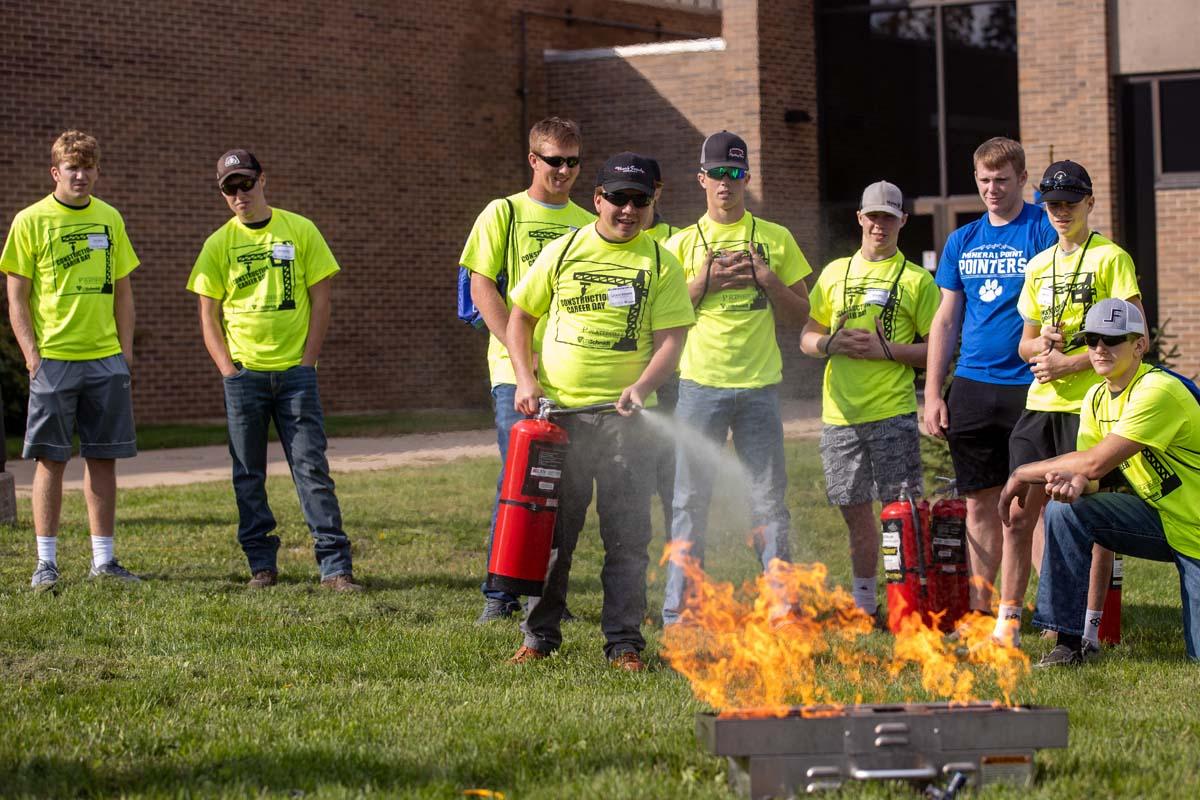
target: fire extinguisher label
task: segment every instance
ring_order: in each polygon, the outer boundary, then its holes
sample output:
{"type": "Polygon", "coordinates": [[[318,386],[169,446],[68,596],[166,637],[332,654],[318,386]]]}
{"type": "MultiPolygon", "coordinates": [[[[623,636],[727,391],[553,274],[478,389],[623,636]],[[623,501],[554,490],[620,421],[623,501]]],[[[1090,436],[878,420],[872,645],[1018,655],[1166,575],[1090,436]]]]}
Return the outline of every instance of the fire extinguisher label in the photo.
{"type": "Polygon", "coordinates": [[[1121,588],[1123,581],[1123,558],[1118,554],[1114,559],[1112,569],[1112,575],[1110,583],[1110,588],[1121,588]]]}
{"type": "Polygon", "coordinates": [[[566,448],[563,444],[534,441],[530,443],[526,472],[521,490],[523,495],[553,498],[558,497],[561,485],[562,471],[566,456],[566,448]]]}
{"type": "Polygon", "coordinates": [[[946,564],[965,565],[966,561],[965,534],[965,521],[959,518],[943,518],[939,519],[935,517],[932,521],[931,539],[933,547],[934,563],[939,564],[946,564]]]}
{"type": "Polygon", "coordinates": [[[904,580],[901,546],[901,534],[903,525],[900,520],[887,520],[883,522],[882,533],[882,552],[887,583],[898,583],[904,580]]]}

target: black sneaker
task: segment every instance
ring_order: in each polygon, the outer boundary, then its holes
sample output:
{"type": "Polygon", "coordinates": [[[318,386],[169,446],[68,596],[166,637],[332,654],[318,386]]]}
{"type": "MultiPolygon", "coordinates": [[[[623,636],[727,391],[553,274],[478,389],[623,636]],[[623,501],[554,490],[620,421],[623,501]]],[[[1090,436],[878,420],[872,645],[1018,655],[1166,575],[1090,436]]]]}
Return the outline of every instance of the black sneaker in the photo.
{"type": "Polygon", "coordinates": [[[1040,669],[1067,666],[1077,666],[1083,664],[1085,660],[1084,652],[1065,645],[1059,644],[1043,656],[1033,667],[1040,669]]]}
{"type": "Polygon", "coordinates": [[[487,598],[484,609],[475,622],[476,626],[513,617],[522,608],[518,602],[495,598],[487,598]]]}

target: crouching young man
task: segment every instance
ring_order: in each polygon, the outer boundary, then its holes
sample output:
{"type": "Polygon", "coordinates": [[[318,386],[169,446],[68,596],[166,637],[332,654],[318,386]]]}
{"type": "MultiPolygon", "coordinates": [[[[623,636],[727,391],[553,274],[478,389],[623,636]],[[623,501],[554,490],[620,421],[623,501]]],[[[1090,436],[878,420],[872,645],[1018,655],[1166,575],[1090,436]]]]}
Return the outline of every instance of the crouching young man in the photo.
{"type": "Polygon", "coordinates": [[[1007,517],[1012,499],[1023,505],[1031,493],[1043,491],[1053,500],[1045,508],[1045,544],[1034,625],[1058,632],[1056,646],[1038,663],[1041,667],[1080,664],[1096,651],[1082,642],[1093,544],[1130,556],[1175,563],[1180,577],[1184,637],[1188,658],[1199,659],[1200,635],[1200,472],[1200,409],[1194,384],[1166,370],[1141,363],[1147,346],[1143,316],[1135,304],[1111,297],[1092,306],[1085,319],[1084,334],[1091,366],[1104,380],[1090,389],[1082,404],[1076,452],[1023,465],[1013,472],[1000,497],[1000,515],[1007,517]],[[1099,479],[1118,466],[1134,493],[1096,493],[1099,479]]]}
{"type": "Polygon", "coordinates": [[[652,167],[647,159],[627,151],[609,158],[600,172],[593,198],[598,220],[547,245],[511,293],[512,305],[507,331],[508,347],[516,375],[515,409],[533,415],[542,396],[563,408],[616,401],[618,414],[573,415],[560,421],[570,437],[551,558],[542,597],[530,599],[522,627],[524,643],[510,660],[515,664],[543,658],[562,645],[561,620],[573,552],[596,486],[600,533],[604,546],[602,627],[605,638],[605,655],[613,666],[632,672],[644,669],[640,654],[646,644],[639,629],[646,612],[647,547],[651,537],[650,502],[653,463],[646,455],[647,434],[637,408],[655,403],[655,389],[674,372],[694,315],[679,262],[642,231],[642,211],[653,199],[652,167]],[[532,336],[540,318],[548,317],[536,377],[533,368],[532,336]]]}

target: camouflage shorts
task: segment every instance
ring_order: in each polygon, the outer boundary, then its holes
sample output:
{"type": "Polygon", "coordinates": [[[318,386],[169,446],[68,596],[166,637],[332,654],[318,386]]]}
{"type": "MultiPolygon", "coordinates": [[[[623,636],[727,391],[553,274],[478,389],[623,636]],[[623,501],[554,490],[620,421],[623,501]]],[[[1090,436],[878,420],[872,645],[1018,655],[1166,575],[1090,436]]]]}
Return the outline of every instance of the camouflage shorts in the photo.
{"type": "Polygon", "coordinates": [[[887,503],[898,497],[902,482],[907,482],[910,494],[923,495],[922,465],[920,451],[920,436],[915,412],[874,422],[845,426],[823,425],[820,445],[829,502],[838,506],[854,505],[877,500],[887,503]]]}

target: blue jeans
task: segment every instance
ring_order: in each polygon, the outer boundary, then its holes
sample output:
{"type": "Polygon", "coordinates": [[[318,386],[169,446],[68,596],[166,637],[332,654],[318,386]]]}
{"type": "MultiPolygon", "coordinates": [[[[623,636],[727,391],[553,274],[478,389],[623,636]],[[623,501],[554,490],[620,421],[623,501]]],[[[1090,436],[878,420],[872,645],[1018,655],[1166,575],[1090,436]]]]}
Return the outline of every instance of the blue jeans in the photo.
{"type": "MultiPolygon", "coordinates": [[[[485,572],[490,561],[501,486],[503,482],[511,429],[514,424],[526,417],[514,408],[516,386],[512,384],[497,384],[492,389],[497,440],[501,465],[497,480],[496,493],[493,505],[493,511],[489,528],[486,551],[485,572]]],[[[481,586],[482,593],[489,599],[500,600],[513,603],[517,602],[517,597],[506,592],[488,589],[485,581],[481,586]]]]}
{"type": "Polygon", "coordinates": [[[296,366],[283,371],[268,372],[245,369],[223,381],[234,490],[239,513],[238,540],[246,554],[251,572],[277,569],[276,556],[280,541],[272,532],[277,524],[269,506],[265,487],[269,423],[274,422],[289,465],[304,517],[314,540],[315,554],[322,580],[352,572],[350,541],[343,530],[340,510],[325,453],[327,447],[315,367],[296,366]]]}
{"type": "MultiPolygon", "coordinates": [[[[772,559],[790,560],[790,515],[786,502],[787,479],[778,393],[775,386],[745,389],[719,389],[682,379],[675,416],[680,423],[691,427],[716,446],[723,447],[730,430],[739,460],[747,472],[752,523],[762,565],[766,567],[772,559]]],[[[715,468],[712,457],[681,439],[677,445],[672,528],[672,540],[691,542],[690,555],[702,561],[715,468]]],[[[685,594],[685,579],[681,569],[671,563],[668,567],[663,610],[663,624],[677,623],[685,594]]]]}
{"type": "Polygon", "coordinates": [[[1052,501],[1045,508],[1045,544],[1034,625],[1072,635],[1082,635],[1090,571],[1092,546],[1097,543],[1117,553],[1160,562],[1174,562],[1179,572],[1185,645],[1188,657],[1196,661],[1200,639],[1200,560],[1174,551],[1167,542],[1158,512],[1149,504],[1134,495],[1118,493],[1098,493],[1083,496],[1070,505],[1052,501]]]}
{"type": "Polygon", "coordinates": [[[640,629],[646,610],[647,549],[652,533],[650,499],[653,489],[653,461],[647,457],[647,431],[640,417],[622,417],[615,414],[568,416],[555,421],[568,432],[570,443],[565,463],[552,550],[542,597],[530,597],[522,627],[525,645],[547,653],[558,648],[562,643],[561,626],[574,550],[595,491],[600,536],[605,552],[600,576],[603,593],[601,624],[606,658],[613,659],[627,652],[641,652],[646,645],[640,629]]]}

